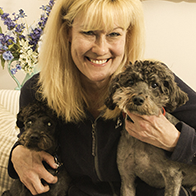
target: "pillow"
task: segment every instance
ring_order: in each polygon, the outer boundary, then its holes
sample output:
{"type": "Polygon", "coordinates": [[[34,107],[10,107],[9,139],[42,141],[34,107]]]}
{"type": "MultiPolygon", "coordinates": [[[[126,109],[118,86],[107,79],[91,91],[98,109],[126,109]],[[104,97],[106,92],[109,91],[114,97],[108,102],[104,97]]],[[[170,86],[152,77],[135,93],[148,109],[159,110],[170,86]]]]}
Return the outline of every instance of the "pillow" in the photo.
{"type": "Polygon", "coordinates": [[[7,90],[1,89],[0,92],[0,105],[1,103],[4,107],[5,108],[9,111],[14,115],[16,115],[18,113],[19,107],[19,101],[20,91],[16,90],[7,90]]]}
{"type": "Polygon", "coordinates": [[[0,103],[0,194],[1,196],[2,192],[9,189],[11,184],[13,180],[9,176],[7,170],[8,163],[10,151],[15,142],[16,142],[18,133],[19,133],[19,130],[16,129],[16,117],[10,112],[2,105],[0,103]]]}

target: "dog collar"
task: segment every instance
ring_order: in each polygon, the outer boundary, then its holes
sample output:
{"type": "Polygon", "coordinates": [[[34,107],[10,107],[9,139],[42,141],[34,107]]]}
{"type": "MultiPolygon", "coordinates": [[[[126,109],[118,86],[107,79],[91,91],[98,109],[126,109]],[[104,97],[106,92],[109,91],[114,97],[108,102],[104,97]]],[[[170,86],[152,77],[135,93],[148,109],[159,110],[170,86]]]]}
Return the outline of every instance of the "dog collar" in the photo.
{"type": "Polygon", "coordinates": [[[124,112],[122,112],[123,118],[126,118],[126,113],[124,112]]]}
{"type": "Polygon", "coordinates": [[[57,174],[58,174],[63,165],[64,164],[60,162],[58,157],[57,154],[55,154],[54,159],[57,166],[56,173],[57,174]]]}
{"type": "Polygon", "coordinates": [[[162,107],[162,113],[165,117],[166,112],[164,107],[162,107]]]}

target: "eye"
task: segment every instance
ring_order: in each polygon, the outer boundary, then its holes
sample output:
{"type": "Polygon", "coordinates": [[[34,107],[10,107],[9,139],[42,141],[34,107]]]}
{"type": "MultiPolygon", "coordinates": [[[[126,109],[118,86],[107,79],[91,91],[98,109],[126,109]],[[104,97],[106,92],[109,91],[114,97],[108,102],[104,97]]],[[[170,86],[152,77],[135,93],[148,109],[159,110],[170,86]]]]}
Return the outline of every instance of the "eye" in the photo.
{"type": "Polygon", "coordinates": [[[120,33],[114,32],[113,32],[108,35],[111,37],[116,37],[120,36],[120,33]]]}
{"type": "Polygon", "coordinates": [[[47,122],[47,126],[50,127],[52,126],[52,123],[51,122],[47,122]]]}
{"type": "Polygon", "coordinates": [[[126,86],[132,86],[134,83],[134,81],[132,80],[128,80],[126,84],[126,86]]]}
{"type": "Polygon", "coordinates": [[[30,120],[26,122],[27,127],[28,126],[30,126],[34,123],[30,120]]]}
{"type": "Polygon", "coordinates": [[[168,81],[164,81],[164,86],[167,88],[169,88],[169,82],[168,81]]]}
{"type": "Polygon", "coordinates": [[[154,88],[158,87],[158,84],[155,82],[154,81],[151,85],[152,88],[154,88]]]}
{"type": "Polygon", "coordinates": [[[88,35],[94,35],[96,34],[92,31],[83,31],[83,34],[88,35]]]}

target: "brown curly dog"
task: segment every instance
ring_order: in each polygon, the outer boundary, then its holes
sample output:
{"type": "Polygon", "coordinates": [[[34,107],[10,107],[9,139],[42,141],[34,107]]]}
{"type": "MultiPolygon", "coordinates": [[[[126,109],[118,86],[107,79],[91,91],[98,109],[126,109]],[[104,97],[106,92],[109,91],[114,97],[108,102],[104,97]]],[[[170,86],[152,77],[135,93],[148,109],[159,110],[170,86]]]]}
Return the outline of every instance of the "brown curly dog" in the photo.
{"type": "MultiPolygon", "coordinates": [[[[24,130],[20,136],[18,140],[18,144],[24,146],[29,149],[37,151],[45,151],[49,153],[54,156],[56,163],[60,166],[62,165],[58,161],[57,156],[58,152],[58,121],[57,117],[54,112],[43,103],[37,101],[27,106],[20,111],[17,116],[17,123],[16,121],[18,127],[24,130]]],[[[41,194],[39,195],[46,196],[65,196],[68,186],[70,180],[63,166],[58,168],[57,171],[51,168],[45,162],[44,165],[49,172],[58,177],[58,182],[55,184],[51,184],[49,192],[41,194]]],[[[4,192],[1,196],[33,196],[30,192],[22,183],[18,178],[13,183],[9,191],[4,192]]],[[[45,180],[41,182],[46,183],[45,180]]]]}
{"type": "MultiPolygon", "coordinates": [[[[105,114],[105,118],[116,118],[122,111],[126,113],[128,111],[137,113],[143,115],[158,115],[162,109],[167,111],[165,115],[175,126],[179,121],[169,113],[188,101],[188,96],[179,88],[175,82],[173,73],[162,63],[158,61],[145,61],[136,61],[134,65],[128,65],[125,71],[115,76],[111,82],[109,89],[109,95],[105,103],[107,107],[105,114]]],[[[158,188],[165,188],[165,196],[178,196],[181,185],[189,187],[194,191],[196,183],[196,166],[172,161],[167,158],[164,150],[138,140],[129,135],[127,131],[123,128],[121,137],[119,142],[117,156],[117,162],[122,181],[121,188],[121,196],[133,196],[136,194],[135,189],[135,179],[138,177],[151,186],[158,188]]]]}

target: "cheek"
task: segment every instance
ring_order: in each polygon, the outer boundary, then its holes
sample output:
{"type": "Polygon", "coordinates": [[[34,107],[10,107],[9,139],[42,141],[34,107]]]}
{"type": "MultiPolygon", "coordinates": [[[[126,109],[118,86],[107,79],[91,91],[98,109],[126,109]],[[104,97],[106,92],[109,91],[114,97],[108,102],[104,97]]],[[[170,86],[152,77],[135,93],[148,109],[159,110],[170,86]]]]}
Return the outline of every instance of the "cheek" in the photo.
{"type": "Polygon", "coordinates": [[[113,53],[117,56],[123,56],[125,51],[125,40],[123,39],[121,40],[117,41],[119,42],[114,43],[112,49],[113,47],[113,53]]]}
{"type": "Polygon", "coordinates": [[[86,40],[81,38],[82,37],[75,36],[73,40],[72,41],[71,45],[72,55],[74,51],[76,53],[79,55],[82,55],[83,54],[89,50],[91,46],[91,43],[90,42],[86,40]]]}

